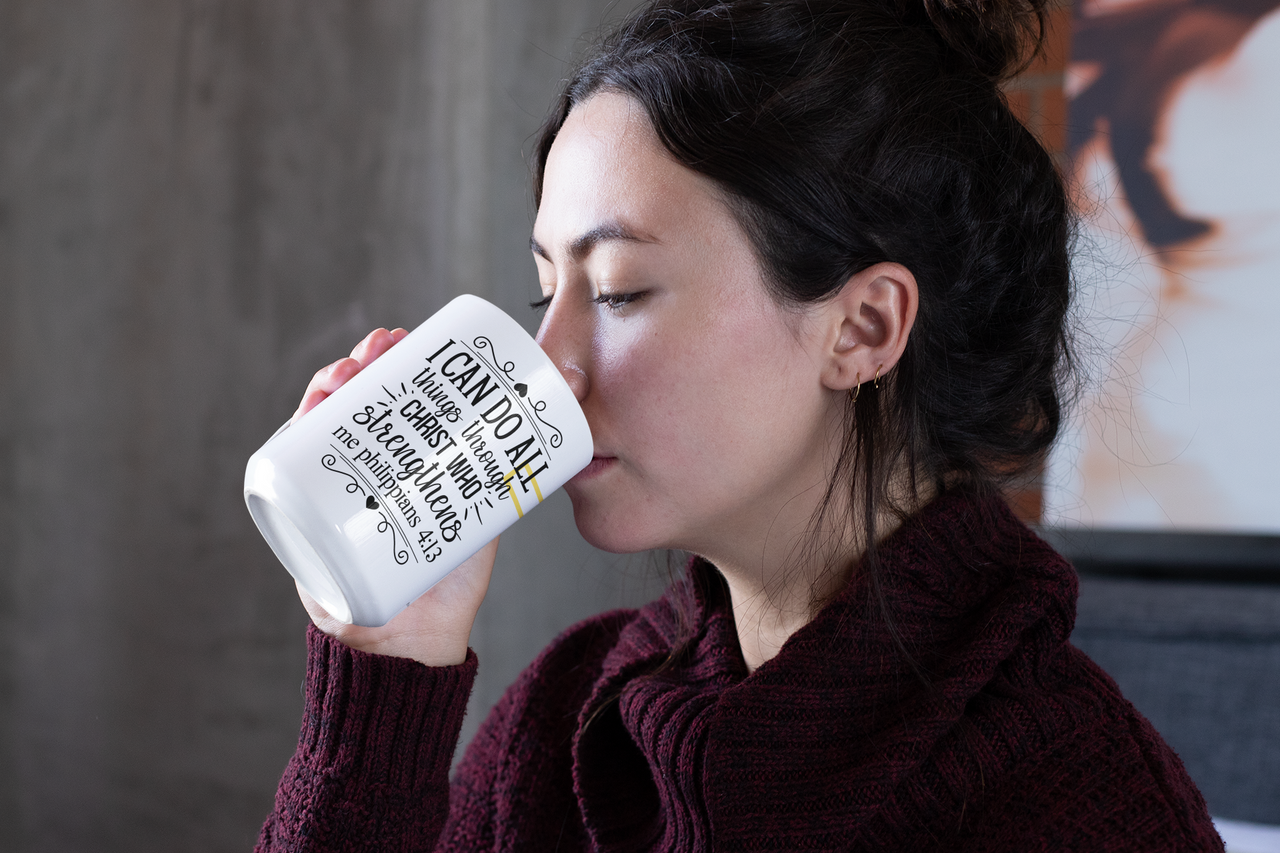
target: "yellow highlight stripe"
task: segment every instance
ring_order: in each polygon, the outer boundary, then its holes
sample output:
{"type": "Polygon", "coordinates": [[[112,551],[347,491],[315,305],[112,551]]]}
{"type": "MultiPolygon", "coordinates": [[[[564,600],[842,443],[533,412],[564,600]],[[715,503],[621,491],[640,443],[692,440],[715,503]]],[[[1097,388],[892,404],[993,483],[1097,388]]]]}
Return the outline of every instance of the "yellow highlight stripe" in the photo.
{"type": "MultiPolygon", "coordinates": [[[[544,499],[535,477],[531,476],[530,481],[533,485],[536,494],[538,498],[539,503],[544,499]]],[[[525,466],[524,470],[532,476],[533,473],[531,464],[525,466]]]]}
{"type": "Polygon", "coordinates": [[[507,486],[510,497],[517,511],[518,518],[523,518],[523,512],[511,482],[515,479],[515,472],[514,470],[504,478],[504,484],[507,486]]]}
{"type": "MultiPolygon", "coordinates": [[[[524,513],[515,491],[513,484],[518,471],[514,470],[505,476],[503,482],[506,486],[510,497],[517,511],[518,518],[522,518],[524,513]]],[[[535,477],[531,476],[529,481],[533,486],[536,495],[538,499],[538,503],[542,502],[544,498],[535,477]]],[[[532,475],[532,466],[530,464],[525,466],[523,470],[532,475]]]]}

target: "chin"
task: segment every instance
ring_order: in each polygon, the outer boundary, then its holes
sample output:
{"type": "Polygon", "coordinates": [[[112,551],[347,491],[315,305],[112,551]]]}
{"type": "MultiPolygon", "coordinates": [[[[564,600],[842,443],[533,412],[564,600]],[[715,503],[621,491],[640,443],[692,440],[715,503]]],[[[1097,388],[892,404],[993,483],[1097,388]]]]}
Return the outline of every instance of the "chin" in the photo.
{"type": "Polygon", "coordinates": [[[570,490],[569,495],[573,506],[575,523],[584,540],[597,549],[612,553],[635,553],[668,546],[659,542],[638,521],[636,515],[623,512],[610,512],[570,490]]]}

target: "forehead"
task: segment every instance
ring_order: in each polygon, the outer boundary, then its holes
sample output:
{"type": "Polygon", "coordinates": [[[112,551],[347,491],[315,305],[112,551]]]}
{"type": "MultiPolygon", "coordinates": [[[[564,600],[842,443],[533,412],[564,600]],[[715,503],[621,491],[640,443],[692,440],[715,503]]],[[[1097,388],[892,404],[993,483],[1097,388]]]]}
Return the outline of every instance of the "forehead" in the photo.
{"type": "Polygon", "coordinates": [[[566,243],[606,222],[618,222],[629,230],[663,240],[665,235],[730,215],[714,182],[677,162],[659,140],[641,104],[624,95],[604,91],[572,109],[550,150],[544,172],[543,193],[534,230],[534,239],[542,246],[566,243]]]}

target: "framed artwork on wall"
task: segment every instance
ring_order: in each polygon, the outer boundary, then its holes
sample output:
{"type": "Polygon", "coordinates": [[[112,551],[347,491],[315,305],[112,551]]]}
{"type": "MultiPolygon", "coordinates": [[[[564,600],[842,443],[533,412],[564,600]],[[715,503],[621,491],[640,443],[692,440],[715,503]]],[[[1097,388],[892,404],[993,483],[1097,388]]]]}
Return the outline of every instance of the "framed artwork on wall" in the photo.
{"type": "Polygon", "coordinates": [[[1079,344],[1091,383],[1047,469],[1044,522],[1051,527],[1108,530],[1280,536],[1280,85],[1280,0],[1082,0],[1075,9],[1067,92],[1070,102],[1066,172],[1082,218],[1075,260],[1081,295],[1079,344]]]}

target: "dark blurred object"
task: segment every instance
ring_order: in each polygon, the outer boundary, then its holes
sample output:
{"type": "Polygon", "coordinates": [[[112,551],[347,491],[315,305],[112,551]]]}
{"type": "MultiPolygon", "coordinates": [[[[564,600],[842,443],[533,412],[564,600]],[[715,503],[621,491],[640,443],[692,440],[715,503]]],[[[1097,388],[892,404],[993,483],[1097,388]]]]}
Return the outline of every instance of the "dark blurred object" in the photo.
{"type": "Polygon", "coordinates": [[[1075,562],[1081,574],[1078,616],[1072,641],[1099,663],[1177,752],[1217,817],[1280,825],[1280,537],[1048,530],[1045,535],[1075,562]]]}
{"type": "Polygon", "coordinates": [[[1246,583],[1280,585],[1280,536],[1235,534],[1155,532],[1080,528],[1054,528],[1041,532],[1055,547],[1071,559],[1081,574],[1130,578],[1200,581],[1219,584],[1246,583]]]}

